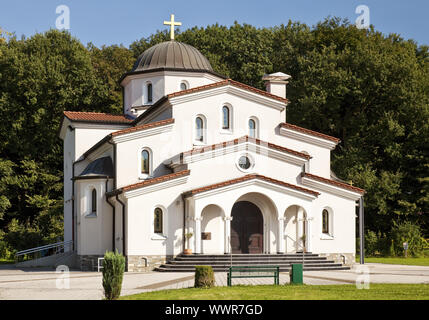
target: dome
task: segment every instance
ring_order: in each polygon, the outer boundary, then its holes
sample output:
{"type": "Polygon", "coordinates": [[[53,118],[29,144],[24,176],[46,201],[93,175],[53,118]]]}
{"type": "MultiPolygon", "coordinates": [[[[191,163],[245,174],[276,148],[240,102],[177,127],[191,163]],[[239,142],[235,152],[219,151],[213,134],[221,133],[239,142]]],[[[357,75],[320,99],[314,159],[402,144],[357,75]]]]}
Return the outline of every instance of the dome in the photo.
{"type": "Polygon", "coordinates": [[[168,41],[156,45],[148,49],[141,54],[134,65],[132,72],[160,69],[186,70],[195,71],[207,71],[214,72],[207,58],[195,48],[187,44],[175,41],[168,41]]]}

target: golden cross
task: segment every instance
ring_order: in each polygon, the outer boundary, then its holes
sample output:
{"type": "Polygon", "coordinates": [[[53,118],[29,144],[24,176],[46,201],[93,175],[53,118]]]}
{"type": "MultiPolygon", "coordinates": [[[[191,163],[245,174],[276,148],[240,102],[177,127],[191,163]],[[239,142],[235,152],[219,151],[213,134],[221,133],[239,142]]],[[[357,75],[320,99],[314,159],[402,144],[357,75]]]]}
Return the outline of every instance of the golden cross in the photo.
{"type": "Polygon", "coordinates": [[[175,22],[174,18],[174,14],[171,14],[171,21],[164,21],[164,25],[170,25],[170,36],[171,40],[174,40],[174,36],[175,26],[180,26],[183,24],[180,22],[175,22]]]}

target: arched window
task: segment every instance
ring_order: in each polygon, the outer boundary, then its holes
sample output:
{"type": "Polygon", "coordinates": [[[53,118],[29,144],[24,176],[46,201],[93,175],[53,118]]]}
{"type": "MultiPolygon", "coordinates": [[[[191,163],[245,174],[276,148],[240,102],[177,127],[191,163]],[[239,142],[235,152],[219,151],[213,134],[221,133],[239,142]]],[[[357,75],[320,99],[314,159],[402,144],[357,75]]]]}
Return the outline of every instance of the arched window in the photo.
{"type": "Polygon", "coordinates": [[[95,187],[93,190],[92,188],[91,199],[91,214],[96,214],[97,212],[97,193],[95,187]]]}
{"type": "Polygon", "coordinates": [[[180,90],[183,91],[188,89],[188,87],[187,83],[183,82],[180,84],[180,90]]]}
{"type": "Polygon", "coordinates": [[[154,233],[161,234],[163,233],[163,213],[162,209],[158,208],[155,208],[154,213],[154,233]]]}
{"type": "Polygon", "coordinates": [[[253,138],[256,138],[256,129],[257,131],[256,125],[256,121],[253,119],[249,119],[248,125],[249,129],[249,136],[253,138]]]}
{"type": "Polygon", "coordinates": [[[150,174],[150,154],[148,150],[144,149],[141,153],[141,173],[144,174],[150,174]]]}
{"type": "Polygon", "coordinates": [[[230,110],[227,106],[223,106],[222,111],[222,129],[230,129],[230,110]]]}
{"type": "Polygon", "coordinates": [[[153,99],[153,94],[152,85],[153,84],[149,83],[147,85],[147,102],[150,103],[151,103],[153,99]]]}
{"type": "Polygon", "coordinates": [[[329,228],[330,223],[330,219],[328,210],[324,209],[322,212],[322,233],[326,234],[330,234],[330,226],[329,228]]]}
{"type": "Polygon", "coordinates": [[[196,128],[196,132],[195,139],[197,141],[203,142],[204,140],[204,122],[202,118],[197,116],[195,124],[196,128]]]}

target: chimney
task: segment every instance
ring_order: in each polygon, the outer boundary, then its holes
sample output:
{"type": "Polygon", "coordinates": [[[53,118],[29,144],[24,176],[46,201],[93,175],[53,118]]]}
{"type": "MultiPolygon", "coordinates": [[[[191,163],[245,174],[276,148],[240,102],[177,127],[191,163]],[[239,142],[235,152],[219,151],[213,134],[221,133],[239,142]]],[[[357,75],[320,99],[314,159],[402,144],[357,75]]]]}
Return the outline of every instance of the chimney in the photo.
{"type": "Polygon", "coordinates": [[[266,89],[267,92],[280,97],[285,98],[286,98],[286,86],[289,82],[287,80],[291,78],[291,76],[283,73],[281,72],[271,74],[267,75],[267,74],[263,76],[262,80],[265,81],[266,89]]]}

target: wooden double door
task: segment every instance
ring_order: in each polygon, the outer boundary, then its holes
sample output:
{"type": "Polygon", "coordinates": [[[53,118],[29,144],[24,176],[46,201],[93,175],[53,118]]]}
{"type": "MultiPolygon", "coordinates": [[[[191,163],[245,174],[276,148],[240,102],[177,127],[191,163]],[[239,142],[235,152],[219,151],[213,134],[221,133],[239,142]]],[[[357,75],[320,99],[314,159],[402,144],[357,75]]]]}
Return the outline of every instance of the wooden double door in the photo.
{"type": "Polygon", "coordinates": [[[233,219],[231,223],[231,248],[233,254],[254,254],[263,253],[263,217],[259,208],[253,203],[246,201],[241,201],[236,203],[233,207],[231,215],[233,219]]]}

